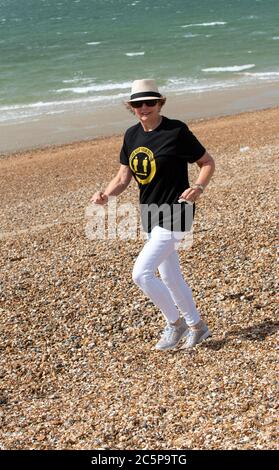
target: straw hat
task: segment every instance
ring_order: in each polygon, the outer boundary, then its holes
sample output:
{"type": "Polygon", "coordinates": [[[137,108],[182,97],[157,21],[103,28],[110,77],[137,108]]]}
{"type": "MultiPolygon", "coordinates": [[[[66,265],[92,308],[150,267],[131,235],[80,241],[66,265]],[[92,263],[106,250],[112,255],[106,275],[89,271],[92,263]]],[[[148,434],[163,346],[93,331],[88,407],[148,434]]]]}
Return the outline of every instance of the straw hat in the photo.
{"type": "Polygon", "coordinates": [[[131,96],[129,102],[137,101],[142,100],[156,99],[163,98],[159,91],[157,86],[155,82],[155,80],[149,79],[144,79],[140,80],[136,80],[132,83],[131,96]]]}

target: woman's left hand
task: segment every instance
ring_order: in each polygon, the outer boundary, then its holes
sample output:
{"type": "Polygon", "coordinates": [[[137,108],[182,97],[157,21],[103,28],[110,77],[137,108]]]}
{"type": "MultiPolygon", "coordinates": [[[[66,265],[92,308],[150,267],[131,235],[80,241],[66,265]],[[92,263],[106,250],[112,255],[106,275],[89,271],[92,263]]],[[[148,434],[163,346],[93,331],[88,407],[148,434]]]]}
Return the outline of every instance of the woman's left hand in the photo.
{"type": "Polygon", "coordinates": [[[202,192],[201,188],[197,187],[193,187],[195,188],[189,188],[184,191],[179,197],[179,199],[184,199],[193,203],[199,198],[202,192]]]}

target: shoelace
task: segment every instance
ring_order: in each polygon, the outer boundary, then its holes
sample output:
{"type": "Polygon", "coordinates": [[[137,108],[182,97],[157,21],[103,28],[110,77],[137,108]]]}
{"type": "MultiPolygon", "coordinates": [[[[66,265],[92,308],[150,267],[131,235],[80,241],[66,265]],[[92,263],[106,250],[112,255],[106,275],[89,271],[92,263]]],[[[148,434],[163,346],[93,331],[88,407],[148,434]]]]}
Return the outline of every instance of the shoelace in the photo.
{"type": "Polygon", "coordinates": [[[169,325],[167,325],[164,330],[163,335],[163,337],[167,339],[167,338],[171,337],[169,336],[175,332],[175,326],[169,325]]]}

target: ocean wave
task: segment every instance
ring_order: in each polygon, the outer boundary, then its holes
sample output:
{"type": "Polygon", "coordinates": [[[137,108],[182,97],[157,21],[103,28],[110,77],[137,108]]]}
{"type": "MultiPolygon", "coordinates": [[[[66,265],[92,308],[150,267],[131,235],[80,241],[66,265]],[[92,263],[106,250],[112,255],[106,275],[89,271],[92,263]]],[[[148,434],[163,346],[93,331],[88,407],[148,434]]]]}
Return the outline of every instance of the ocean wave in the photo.
{"type": "Polygon", "coordinates": [[[193,38],[201,35],[199,34],[187,33],[189,34],[185,34],[184,37],[187,38],[193,38]]]}
{"type": "Polygon", "coordinates": [[[126,56],[130,57],[137,56],[141,56],[145,55],[145,54],[144,50],[143,52],[135,52],[125,53],[126,56]]]}
{"type": "Polygon", "coordinates": [[[259,36],[265,35],[269,34],[265,31],[254,31],[249,34],[252,36],[259,36]]]}
{"type": "Polygon", "coordinates": [[[210,26],[223,25],[227,24],[227,22],[221,21],[217,21],[215,22],[209,22],[199,23],[183,25],[182,24],[181,28],[185,28],[199,26],[210,26]]]}
{"type": "Polygon", "coordinates": [[[200,93],[216,89],[226,88],[230,88],[236,86],[235,80],[219,81],[210,81],[203,79],[202,80],[198,79],[185,79],[173,78],[168,80],[167,84],[161,88],[163,93],[174,92],[200,93]]]}
{"type": "Polygon", "coordinates": [[[271,72],[255,72],[253,73],[249,72],[245,72],[239,75],[242,75],[248,77],[254,78],[262,80],[278,80],[279,78],[279,71],[275,71],[271,72]]]}
{"type": "Polygon", "coordinates": [[[279,36],[274,36],[273,35],[272,40],[279,40],[279,36]]]}
{"type": "Polygon", "coordinates": [[[83,78],[79,77],[81,78],[67,79],[66,79],[61,82],[66,83],[77,83],[81,82],[88,83],[93,83],[91,82],[95,79],[93,77],[91,78],[83,78]]]}
{"type": "Polygon", "coordinates": [[[205,68],[201,70],[204,72],[239,72],[243,70],[249,69],[255,67],[255,64],[247,64],[245,65],[240,65],[242,66],[237,65],[231,66],[221,67],[217,67],[205,68]]]}
{"type": "Polygon", "coordinates": [[[79,94],[83,94],[93,92],[111,91],[115,90],[128,89],[131,87],[132,82],[122,82],[120,83],[111,83],[95,84],[91,84],[87,86],[81,87],[77,87],[63,88],[55,90],[53,90],[54,92],[59,93],[70,92],[79,94]]]}
{"type": "Polygon", "coordinates": [[[249,16],[244,16],[239,19],[242,20],[248,20],[246,19],[251,20],[258,19],[259,17],[255,15],[247,15],[249,16]]]}
{"type": "Polygon", "coordinates": [[[32,120],[36,117],[48,114],[54,114],[66,112],[70,109],[76,109],[76,105],[85,106],[91,103],[103,105],[106,100],[109,104],[127,98],[127,93],[117,93],[119,94],[110,95],[89,97],[82,99],[64,100],[44,102],[38,102],[26,105],[22,104],[6,106],[0,106],[0,122],[11,122],[15,121],[17,122],[21,119],[32,120]]]}
{"type": "Polygon", "coordinates": [[[85,44],[90,45],[98,45],[102,43],[97,41],[95,42],[88,42],[85,44]]]}
{"type": "Polygon", "coordinates": [[[42,101],[34,103],[26,104],[20,104],[0,106],[0,113],[3,111],[10,111],[21,110],[23,111],[29,109],[37,109],[51,107],[58,107],[62,105],[69,105],[78,103],[82,103],[98,101],[102,101],[108,99],[113,99],[125,97],[128,95],[121,93],[120,94],[109,96],[108,95],[104,96],[99,96],[91,97],[84,99],[65,100],[53,101],[45,101],[47,102],[42,101]]]}

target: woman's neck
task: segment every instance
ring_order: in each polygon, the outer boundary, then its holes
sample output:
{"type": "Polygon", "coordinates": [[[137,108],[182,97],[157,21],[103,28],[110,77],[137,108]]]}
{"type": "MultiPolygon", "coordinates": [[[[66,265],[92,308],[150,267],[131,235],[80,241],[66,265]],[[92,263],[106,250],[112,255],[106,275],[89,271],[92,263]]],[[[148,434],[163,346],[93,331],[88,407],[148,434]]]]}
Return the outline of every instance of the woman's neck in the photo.
{"type": "Polygon", "coordinates": [[[141,120],[141,123],[145,132],[149,132],[154,130],[155,129],[160,125],[162,120],[162,116],[160,115],[156,116],[156,118],[151,121],[147,121],[143,122],[141,120]]]}

